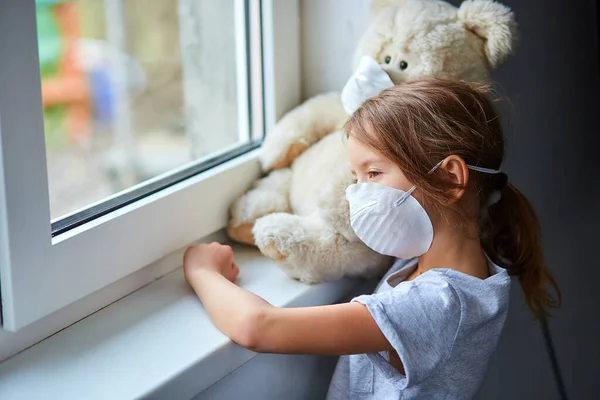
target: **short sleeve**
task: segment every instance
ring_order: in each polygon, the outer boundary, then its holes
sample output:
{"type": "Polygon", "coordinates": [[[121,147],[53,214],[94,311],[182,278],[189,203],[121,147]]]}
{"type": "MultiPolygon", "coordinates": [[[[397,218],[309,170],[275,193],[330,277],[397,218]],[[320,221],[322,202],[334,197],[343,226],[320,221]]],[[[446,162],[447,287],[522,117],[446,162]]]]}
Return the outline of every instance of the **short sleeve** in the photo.
{"type": "Polygon", "coordinates": [[[364,295],[351,300],[363,304],[369,311],[384,335],[399,355],[407,376],[402,375],[395,369],[378,353],[369,355],[369,359],[390,379],[396,382],[402,388],[422,381],[435,372],[436,368],[450,356],[459,327],[461,318],[461,304],[459,296],[450,283],[438,275],[434,275],[437,279],[426,280],[425,275],[414,281],[401,283],[392,290],[371,295],[364,295]]]}

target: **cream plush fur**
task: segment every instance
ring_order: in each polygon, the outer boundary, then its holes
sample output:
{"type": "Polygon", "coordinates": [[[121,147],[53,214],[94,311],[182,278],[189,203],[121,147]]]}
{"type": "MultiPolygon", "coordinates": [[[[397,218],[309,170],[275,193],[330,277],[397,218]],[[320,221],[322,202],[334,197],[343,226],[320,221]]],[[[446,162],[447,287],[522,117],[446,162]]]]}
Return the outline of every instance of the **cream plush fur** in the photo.
{"type": "MultiPolygon", "coordinates": [[[[344,192],[352,180],[342,126],[348,117],[342,107],[339,93],[328,93],[311,98],[284,116],[264,142],[260,159],[263,169],[268,175],[255,183],[251,189],[232,206],[228,233],[233,240],[256,245],[267,256],[278,261],[282,269],[291,276],[305,282],[318,282],[348,276],[374,276],[389,267],[391,259],[374,253],[357,238],[349,224],[349,211],[344,192]]],[[[445,2],[434,0],[372,0],[372,19],[355,52],[355,67],[361,56],[366,55],[378,60],[395,84],[428,75],[462,80],[477,81],[488,79],[490,70],[499,65],[511,52],[516,37],[516,26],[512,12],[501,4],[484,0],[465,1],[457,8],[445,2]],[[399,67],[402,60],[409,65],[403,70],[399,67]]]]}

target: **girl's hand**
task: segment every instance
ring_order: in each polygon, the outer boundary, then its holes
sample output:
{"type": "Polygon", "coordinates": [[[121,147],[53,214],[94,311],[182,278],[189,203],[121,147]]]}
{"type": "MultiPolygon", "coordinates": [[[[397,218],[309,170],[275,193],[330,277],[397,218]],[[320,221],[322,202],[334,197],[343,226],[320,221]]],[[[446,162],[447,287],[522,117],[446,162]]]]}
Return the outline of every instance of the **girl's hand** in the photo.
{"type": "Polygon", "coordinates": [[[224,276],[228,280],[233,282],[237,277],[239,273],[239,269],[233,260],[233,252],[231,247],[214,242],[210,244],[201,244],[189,247],[184,254],[184,271],[186,280],[191,286],[193,277],[200,271],[211,271],[216,272],[224,276]]]}

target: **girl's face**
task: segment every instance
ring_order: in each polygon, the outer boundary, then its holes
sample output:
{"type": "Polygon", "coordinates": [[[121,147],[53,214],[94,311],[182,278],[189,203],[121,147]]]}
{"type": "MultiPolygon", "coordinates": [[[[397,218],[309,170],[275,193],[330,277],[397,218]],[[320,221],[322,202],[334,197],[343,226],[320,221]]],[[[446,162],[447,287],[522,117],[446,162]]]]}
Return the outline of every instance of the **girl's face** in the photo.
{"type": "MultiPolygon", "coordinates": [[[[356,179],[356,183],[366,183],[371,182],[387,186],[407,192],[414,186],[413,182],[409,181],[403,172],[395,163],[376,152],[373,149],[350,136],[348,142],[348,148],[350,161],[352,172],[356,179]]],[[[433,225],[434,231],[437,231],[441,221],[440,214],[426,204],[423,204],[422,192],[418,188],[411,194],[415,199],[420,202],[428,214],[433,225]]]]}
{"type": "Polygon", "coordinates": [[[400,190],[407,191],[414,185],[409,181],[399,167],[391,161],[364,144],[350,136],[348,142],[348,148],[352,172],[356,179],[357,183],[363,183],[372,182],[395,188],[400,190]]]}

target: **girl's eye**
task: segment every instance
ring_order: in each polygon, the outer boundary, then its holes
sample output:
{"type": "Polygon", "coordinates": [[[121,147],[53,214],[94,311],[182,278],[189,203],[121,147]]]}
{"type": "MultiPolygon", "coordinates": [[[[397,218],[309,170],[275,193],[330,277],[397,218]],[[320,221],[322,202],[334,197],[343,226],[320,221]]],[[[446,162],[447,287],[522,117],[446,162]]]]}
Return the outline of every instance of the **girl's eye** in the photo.
{"type": "Polygon", "coordinates": [[[402,60],[399,65],[400,69],[403,70],[404,70],[408,67],[408,63],[406,61],[402,60]]]}
{"type": "Polygon", "coordinates": [[[391,62],[391,58],[390,56],[386,56],[385,59],[385,63],[388,64],[391,62]]]}
{"type": "Polygon", "coordinates": [[[372,171],[368,172],[368,177],[369,179],[373,179],[379,176],[380,174],[381,176],[381,172],[377,171],[372,171]]]}

